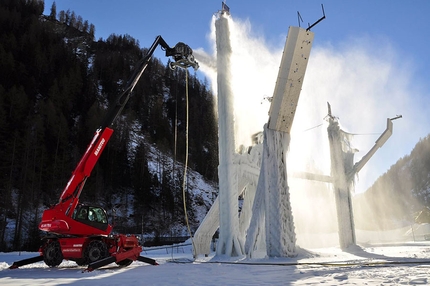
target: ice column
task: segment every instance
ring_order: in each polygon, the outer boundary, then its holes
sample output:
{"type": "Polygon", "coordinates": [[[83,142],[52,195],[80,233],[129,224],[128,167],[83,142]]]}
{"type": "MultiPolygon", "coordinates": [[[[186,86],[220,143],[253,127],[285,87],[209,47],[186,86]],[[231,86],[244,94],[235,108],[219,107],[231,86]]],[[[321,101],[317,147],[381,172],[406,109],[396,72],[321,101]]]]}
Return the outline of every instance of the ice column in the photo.
{"type": "Polygon", "coordinates": [[[328,134],[330,147],[331,165],[331,176],[333,180],[333,187],[335,196],[338,220],[338,224],[339,242],[341,249],[345,249],[356,244],[356,239],[351,195],[353,186],[353,178],[363,167],[375,153],[378,149],[382,147],[392,134],[393,130],[393,120],[403,117],[399,115],[392,119],[387,118],[387,128],[376,141],[375,144],[361,160],[353,165],[354,150],[350,145],[348,135],[340,129],[338,121],[336,117],[332,116],[330,104],[328,102],[328,134]]]}
{"type": "Polygon", "coordinates": [[[352,203],[351,193],[352,179],[346,175],[351,172],[353,168],[353,158],[354,154],[350,149],[347,143],[349,142],[340,128],[336,118],[331,116],[330,108],[329,111],[329,119],[328,134],[330,147],[331,165],[331,176],[333,179],[333,185],[336,203],[338,222],[339,243],[342,250],[356,244],[356,240],[354,223],[352,203]]]}
{"type": "Polygon", "coordinates": [[[220,212],[220,220],[219,237],[217,249],[217,255],[239,256],[243,254],[243,244],[240,239],[239,228],[238,205],[238,182],[236,166],[233,163],[233,158],[235,151],[234,128],[234,103],[231,82],[230,60],[232,51],[230,43],[229,20],[227,14],[220,14],[215,23],[216,33],[217,63],[218,114],[219,130],[219,190],[220,212]]]}

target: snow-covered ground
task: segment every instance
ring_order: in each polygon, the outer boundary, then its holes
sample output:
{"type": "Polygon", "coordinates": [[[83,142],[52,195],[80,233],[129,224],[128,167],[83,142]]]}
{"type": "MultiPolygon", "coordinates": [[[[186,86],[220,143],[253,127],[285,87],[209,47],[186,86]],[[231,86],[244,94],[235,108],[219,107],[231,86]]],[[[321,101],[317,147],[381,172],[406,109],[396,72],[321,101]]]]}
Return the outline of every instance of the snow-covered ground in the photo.
{"type": "Polygon", "coordinates": [[[142,255],[156,259],[160,265],[156,266],[149,265],[139,262],[133,262],[130,266],[123,268],[118,268],[115,263],[91,272],[81,272],[85,268],[77,266],[74,262],[65,261],[57,268],[49,268],[42,262],[12,270],[7,269],[14,261],[34,256],[38,253],[0,253],[0,285],[133,285],[287,285],[430,285],[430,241],[422,241],[360,246],[344,252],[335,247],[300,250],[298,257],[292,259],[280,258],[275,258],[255,260],[208,256],[199,258],[193,262],[190,245],[161,248],[146,248],[142,255]]]}

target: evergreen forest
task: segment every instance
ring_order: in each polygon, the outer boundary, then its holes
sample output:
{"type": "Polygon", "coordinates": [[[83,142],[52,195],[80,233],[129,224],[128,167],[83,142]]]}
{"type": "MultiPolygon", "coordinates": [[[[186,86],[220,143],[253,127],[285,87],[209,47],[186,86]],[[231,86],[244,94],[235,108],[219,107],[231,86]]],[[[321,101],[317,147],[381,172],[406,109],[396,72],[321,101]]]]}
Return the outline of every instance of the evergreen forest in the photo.
{"type": "MultiPolygon", "coordinates": [[[[147,47],[140,47],[138,41],[129,35],[111,35],[106,39],[94,40],[95,26],[72,11],[56,11],[55,1],[52,6],[50,15],[43,15],[44,0],[1,0],[0,5],[0,231],[0,251],[19,250],[37,250],[40,242],[38,226],[42,211],[57,202],[61,193],[104,116],[107,109],[121,91],[136,64],[147,53],[147,47]]],[[[198,172],[208,181],[217,181],[218,152],[217,129],[214,97],[206,80],[201,80],[191,70],[187,78],[184,69],[172,70],[158,58],[152,58],[121,115],[114,123],[114,133],[85,186],[80,201],[100,205],[107,210],[124,209],[124,213],[117,213],[117,228],[119,232],[132,233],[144,228],[146,232],[155,232],[160,235],[176,224],[183,224],[181,172],[172,170],[172,164],[165,164],[160,158],[156,173],[150,168],[148,158],[151,149],[159,153],[159,158],[168,155],[179,164],[185,160],[186,112],[185,89],[188,81],[189,111],[189,156],[188,167],[198,172]]],[[[191,209],[191,223],[195,223],[191,209]]],[[[155,38],[147,40],[149,46],[155,38]]]]}

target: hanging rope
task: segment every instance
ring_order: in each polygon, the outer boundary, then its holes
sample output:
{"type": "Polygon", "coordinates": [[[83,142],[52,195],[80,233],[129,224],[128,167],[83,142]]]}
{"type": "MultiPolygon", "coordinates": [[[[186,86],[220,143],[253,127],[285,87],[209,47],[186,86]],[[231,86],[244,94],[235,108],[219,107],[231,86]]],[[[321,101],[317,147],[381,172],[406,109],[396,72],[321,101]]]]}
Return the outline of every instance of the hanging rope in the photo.
{"type": "Polygon", "coordinates": [[[323,125],[324,124],[320,124],[318,125],[317,125],[313,127],[303,130],[302,132],[306,132],[319,127],[323,125]]]}
{"type": "MultiPolygon", "coordinates": [[[[367,136],[376,135],[380,135],[380,133],[351,133],[343,131],[345,133],[349,135],[358,136],[367,136]]],[[[322,126],[324,125],[322,124],[318,124],[320,125],[317,125],[313,127],[303,130],[302,132],[306,132],[322,126]]]]}
{"type": "MultiPolygon", "coordinates": [[[[174,133],[174,151],[173,170],[173,179],[175,191],[176,191],[177,186],[176,175],[176,167],[177,147],[177,129],[178,131],[177,124],[177,117],[178,97],[178,81],[176,81],[175,96],[175,119],[174,126],[175,126],[174,133]]],[[[172,243],[171,259],[173,260],[173,245],[172,243]]]]}
{"type": "Polygon", "coordinates": [[[347,135],[360,136],[368,136],[381,135],[381,133],[349,133],[344,131],[342,132],[349,134],[347,135]]]}
{"type": "Polygon", "coordinates": [[[189,114],[189,110],[188,89],[188,71],[189,70],[185,69],[186,75],[186,89],[185,93],[186,101],[186,114],[185,135],[185,149],[186,147],[185,154],[185,162],[184,167],[183,182],[182,186],[183,204],[185,219],[189,236],[190,236],[193,247],[193,249],[195,249],[194,242],[191,232],[187,211],[185,194],[186,194],[187,177],[188,159],[188,136],[189,114]]]}

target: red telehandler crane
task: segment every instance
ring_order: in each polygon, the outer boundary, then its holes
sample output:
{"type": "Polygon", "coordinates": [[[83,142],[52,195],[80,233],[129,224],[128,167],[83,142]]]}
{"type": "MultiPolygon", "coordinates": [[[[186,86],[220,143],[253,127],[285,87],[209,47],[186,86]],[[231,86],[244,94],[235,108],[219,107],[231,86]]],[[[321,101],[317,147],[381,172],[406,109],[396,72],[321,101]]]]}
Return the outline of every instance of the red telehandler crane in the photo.
{"type": "Polygon", "coordinates": [[[151,264],[158,265],[155,260],[140,255],[142,248],[137,237],[133,235],[111,234],[113,226],[108,223],[106,211],[100,207],[79,203],[79,198],[86,182],[110,138],[113,132],[112,125],[127,103],[135,86],[149,63],[156,48],[160,45],[165,52],[167,57],[172,57],[174,61],[169,64],[172,69],[176,67],[186,68],[191,67],[197,70],[198,64],[195,60],[190,47],[182,42],[177,43],[173,48],[169,47],[161,36],[157,36],[154,42],[146,54],[136,67],[123,90],[118,96],[114,104],[109,108],[101,126],[96,131],[86,151],[78,163],[60,197],[58,203],[43,211],[42,220],[39,225],[40,230],[47,232],[46,236],[42,238],[42,244],[39,250],[40,255],[35,257],[14,262],[10,269],[14,269],[27,264],[43,261],[50,267],[57,267],[64,259],[74,261],[79,265],[88,265],[86,271],[91,271],[95,269],[114,262],[121,266],[127,266],[136,260],[151,264]]]}

